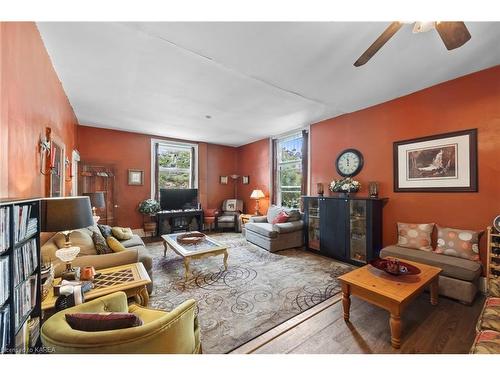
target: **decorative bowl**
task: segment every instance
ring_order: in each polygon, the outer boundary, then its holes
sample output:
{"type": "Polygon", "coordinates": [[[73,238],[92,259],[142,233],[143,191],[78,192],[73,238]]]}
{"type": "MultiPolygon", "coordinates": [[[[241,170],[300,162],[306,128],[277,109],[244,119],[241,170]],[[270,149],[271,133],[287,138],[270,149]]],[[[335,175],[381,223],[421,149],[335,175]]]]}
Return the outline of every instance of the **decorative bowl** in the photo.
{"type": "Polygon", "coordinates": [[[388,258],[384,259],[378,258],[371,261],[370,264],[374,267],[394,276],[409,275],[414,275],[418,274],[422,271],[417,267],[408,263],[395,259],[388,258]]]}
{"type": "Polygon", "coordinates": [[[187,245],[192,244],[196,244],[200,242],[205,238],[205,234],[197,232],[187,232],[189,233],[182,234],[176,237],[177,242],[181,244],[187,245]]]}

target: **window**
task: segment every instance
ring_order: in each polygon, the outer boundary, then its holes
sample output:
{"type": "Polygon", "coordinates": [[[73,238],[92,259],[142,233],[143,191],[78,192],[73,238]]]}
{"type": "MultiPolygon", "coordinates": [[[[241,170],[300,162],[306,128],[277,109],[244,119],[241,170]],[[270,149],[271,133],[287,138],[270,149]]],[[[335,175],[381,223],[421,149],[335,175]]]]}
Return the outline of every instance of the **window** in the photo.
{"type": "Polygon", "coordinates": [[[282,206],[292,208],[299,208],[301,195],[306,193],[305,189],[307,177],[307,132],[295,134],[275,140],[275,156],[275,171],[274,175],[275,193],[275,203],[282,206]]]}
{"type": "Polygon", "coordinates": [[[172,142],[153,141],[153,169],[154,183],[153,190],[158,199],[160,189],[181,189],[196,188],[197,184],[195,172],[196,163],[197,145],[172,142]]]}

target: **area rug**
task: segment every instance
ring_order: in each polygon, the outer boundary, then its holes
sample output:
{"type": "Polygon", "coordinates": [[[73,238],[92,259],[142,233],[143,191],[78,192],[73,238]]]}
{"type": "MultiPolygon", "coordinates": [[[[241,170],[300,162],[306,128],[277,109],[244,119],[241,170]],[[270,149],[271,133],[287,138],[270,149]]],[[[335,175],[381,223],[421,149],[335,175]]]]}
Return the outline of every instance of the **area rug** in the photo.
{"type": "Polygon", "coordinates": [[[194,298],[197,302],[202,344],[204,353],[226,353],[313,306],[339,293],[341,289],[336,278],[354,268],[350,266],[300,249],[292,249],[271,253],[246,241],[242,235],[237,233],[224,233],[210,235],[215,239],[228,247],[228,271],[224,270],[222,255],[190,261],[191,277],[185,282],[183,260],[170,249],[164,258],[163,253],[163,244],[159,242],[148,244],[148,248],[153,257],[154,291],[150,299],[150,306],[159,309],[171,310],[187,299],[194,298]]]}

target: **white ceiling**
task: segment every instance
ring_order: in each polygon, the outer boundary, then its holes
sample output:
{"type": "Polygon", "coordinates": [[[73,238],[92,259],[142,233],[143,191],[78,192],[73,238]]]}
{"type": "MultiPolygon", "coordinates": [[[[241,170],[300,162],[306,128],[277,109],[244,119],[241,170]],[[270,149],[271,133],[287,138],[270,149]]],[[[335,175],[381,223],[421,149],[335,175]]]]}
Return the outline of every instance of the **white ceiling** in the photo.
{"type": "Polygon", "coordinates": [[[80,124],[157,135],[236,146],[289,131],[318,121],[371,106],[500,63],[500,22],[465,22],[473,38],[462,47],[448,52],[434,29],[428,33],[412,34],[410,25],[406,25],[364,66],[355,69],[353,63],[386,27],[389,23],[371,22],[274,22],[265,23],[153,22],[136,23],[89,22],[64,23],[44,22],[37,25],[80,124]]]}

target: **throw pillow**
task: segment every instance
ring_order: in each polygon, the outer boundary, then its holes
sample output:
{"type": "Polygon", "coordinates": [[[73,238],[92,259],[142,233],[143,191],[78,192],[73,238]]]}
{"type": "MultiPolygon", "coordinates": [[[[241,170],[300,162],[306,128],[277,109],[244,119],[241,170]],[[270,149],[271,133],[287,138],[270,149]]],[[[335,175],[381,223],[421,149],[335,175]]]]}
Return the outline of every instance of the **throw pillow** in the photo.
{"type": "Polygon", "coordinates": [[[280,213],[284,210],[283,208],[278,206],[272,205],[273,206],[269,207],[267,214],[267,222],[269,223],[273,223],[273,222],[280,213]]]}
{"type": "Polygon", "coordinates": [[[116,313],[112,312],[110,313],[77,313],[65,314],[66,321],[72,329],[83,331],[91,332],[104,331],[129,328],[140,326],[144,323],[142,321],[137,315],[130,313],[116,313]]]}
{"type": "Polygon", "coordinates": [[[102,234],[104,238],[106,238],[112,235],[112,228],[110,227],[112,226],[99,224],[97,225],[102,234]]]}
{"type": "Polygon", "coordinates": [[[132,238],[133,234],[132,230],[129,228],[117,227],[113,227],[112,230],[112,235],[119,240],[128,240],[132,238]]]}
{"type": "MultiPolygon", "coordinates": [[[[83,255],[97,255],[96,250],[91,236],[91,232],[84,228],[84,229],[75,230],[70,233],[70,239],[72,246],[79,247],[80,249],[78,256],[83,255]]],[[[59,249],[64,247],[65,243],[65,236],[61,233],[57,233],[53,240],[59,249]]]]}
{"type": "Polygon", "coordinates": [[[95,231],[94,233],[93,231],[92,239],[94,243],[95,248],[98,255],[113,253],[113,252],[109,247],[107,244],[106,240],[102,235],[100,232],[95,231]]]}
{"type": "Polygon", "coordinates": [[[107,244],[111,249],[114,253],[125,251],[126,249],[117,239],[111,236],[109,236],[106,240],[107,244]]]}
{"type": "Polygon", "coordinates": [[[288,221],[290,222],[297,221],[301,220],[302,216],[299,210],[293,209],[289,209],[287,213],[288,213],[289,217],[288,221]]]}
{"type": "Polygon", "coordinates": [[[475,261],[479,261],[479,237],[483,231],[466,230],[449,228],[445,228],[438,226],[438,233],[437,246],[434,252],[437,253],[463,258],[475,261]]]}
{"type": "Polygon", "coordinates": [[[415,249],[427,251],[432,251],[431,240],[431,235],[434,227],[434,223],[423,224],[401,223],[397,223],[398,229],[398,246],[415,249]]]}
{"type": "Polygon", "coordinates": [[[289,220],[289,216],[285,211],[281,211],[276,217],[272,223],[273,224],[284,223],[288,221],[289,220]]]}

